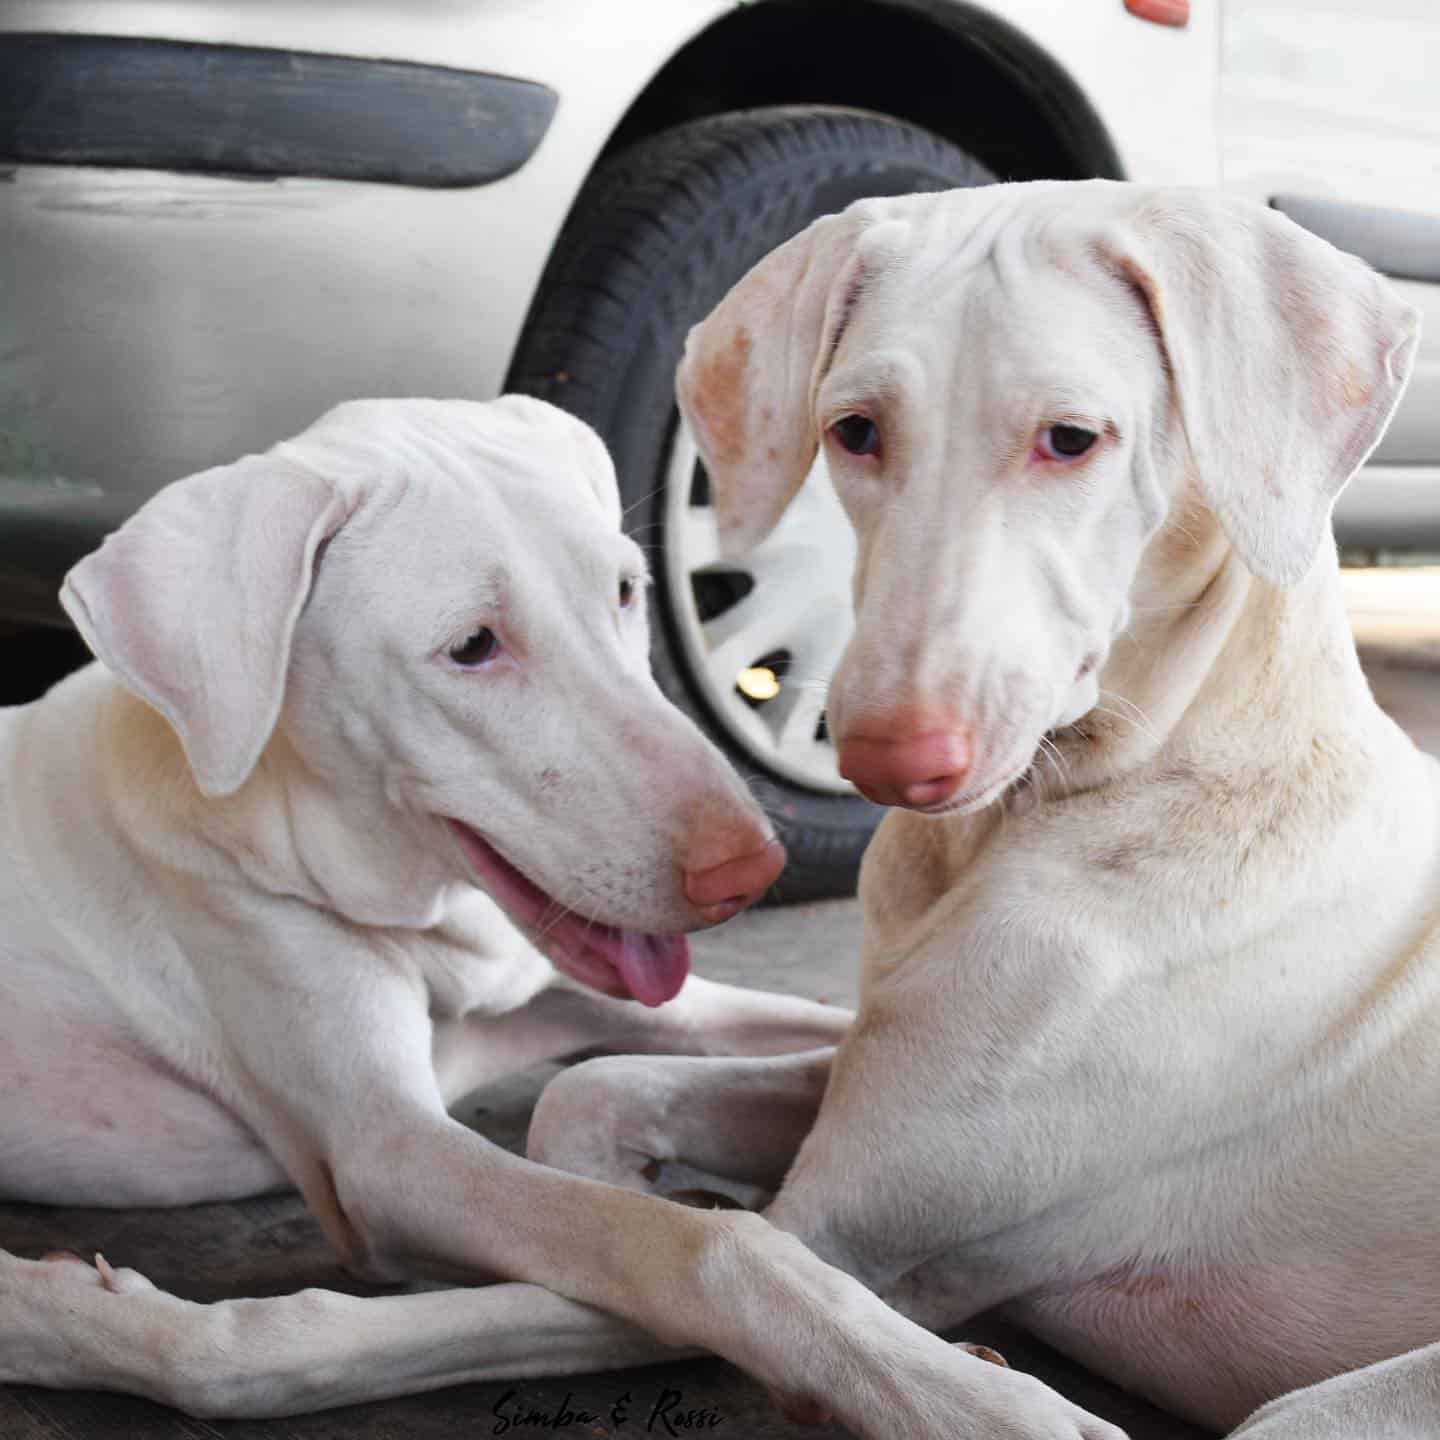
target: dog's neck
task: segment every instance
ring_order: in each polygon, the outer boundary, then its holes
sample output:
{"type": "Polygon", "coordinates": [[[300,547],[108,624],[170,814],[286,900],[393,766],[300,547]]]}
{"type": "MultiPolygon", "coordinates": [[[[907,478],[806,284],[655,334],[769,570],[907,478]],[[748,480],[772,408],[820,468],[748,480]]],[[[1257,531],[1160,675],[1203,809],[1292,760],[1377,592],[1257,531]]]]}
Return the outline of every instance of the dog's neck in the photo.
{"type": "Polygon", "coordinates": [[[291,896],[365,926],[424,928],[441,923],[456,895],[468,889],[444,850],[447,839],[438,820],[404,814],[380,793],[358,793],[353,786],[340,795],[306,764],[282,730],[275,733],[250,777],[232,796],[208,800],[198,789],[176,734],[158,712],[116,684],[111,700],[108,736],[114,773],[146,775],[147,784],[118,788],[111,802],[124,809],[124,828],[150,863],[198,874],[208,882],[241,881],[270,895],[291,896]],[[202,847],[173,845],[174,834],[191,834],[208,842],[202,847]]]}
{"type": "Polygon", "coordinates": [[[1212,511],[1194,500],[1180,505],[1145,551],[1134,587],[1132,619],[1101,674],[1099,705],[1073,726],[1053,737],[1060,763],[1040,766],[1030,786],[1035,804],[1094,789],[1136,774],[1160,757],[1166,762],[1210,756],[1230,766],[1253,754],[1257,724],[1275,750],[1310,745],[1322,728],[1328,735],[1370,726],[1378,714],[1359,664],[1345,611],[1336,552],[1327,540],[1304,580],[1283,590],[1253,577],[1236,555],[1212,511]]]}
{"type": "Polygon", "coordinates": [[[263,873],[252,873],[251,882],[293,893],[360,925],[423,930],[442,922],[460,880],[442,850],[449,840],[438,819],[406,811],[385,794],[381,784],[341,787],[309,766],[282,726],[275,733],[246,789],[252,792],[248,824],[253,836],[265,835],[266,849],[247,850],[252,857],[262,855],[263,873]]]}
{"type": "Polygon", "coordinates": [[[1365,788],[1368,758],[1378,747],[1410,744],[1374,702],[1358,660],[1344,608],[1336,552],[1327,543],[1303,582],[1283,590],[1252,577],[1234,552],[1213,513],[1197,501],[1180,506],[1147,548],[1133,589],[1133,615],[1101,674],[1099,705],[1073,726],[1052,736],[1055,753],[1041,751],[1025,781],[984,811],[939,820],[899,810],[889,812],[866,856],[860,887],[866,910],[867,956],[895,958],[913,950],[966,890],[965,877],[998,838],[1018,836],[1012,821],[1037,818],[1078,798],[1124,795],[1140,803],[1152,781],[1183,777],[1187,784],[1219,796],[1245,788],[1260,806],[1313,787],[1309,764],[1328,766],[1326,782],[1337,794],[1365,788]],[[1350,771],[1349,783],[1337,784],[1339,768],[1350,771]]]}

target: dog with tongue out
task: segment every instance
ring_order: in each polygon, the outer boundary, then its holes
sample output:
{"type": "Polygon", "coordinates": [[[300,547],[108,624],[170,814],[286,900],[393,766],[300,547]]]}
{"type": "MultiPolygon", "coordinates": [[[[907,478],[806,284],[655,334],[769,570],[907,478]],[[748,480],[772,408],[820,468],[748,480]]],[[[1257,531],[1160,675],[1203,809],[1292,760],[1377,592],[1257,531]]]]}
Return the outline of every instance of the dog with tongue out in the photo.
{"type": "MultiPolygon", "coordinates": [[[[661,1005],[677,996],[689,973],[689,943],[684,933],[649,933],[589,920],[562,905],[519,871],[473,829],[459,821],[450,822],[482,886],[533,939],[560,970],[606,994],[635,999],[650,1007],[661,1005]]],[[[752,855],[714,867],[727,873],[711,880],[711,894],[728,888],[737,892],[701,909],[706,922],[716,923],[742,910],[754,898],[741,886],[758,884],[763,888],[783,867],[784,851],[777,840],[770,840],[752,855]]]]}
{"type": "MultiPolygon", "coordinates": [[[[311,1290],[293,1297],[190,1306],[122,1265],[0,1256],[0,1380],[132,1391],[207,1415],[282,1415],[471,1380],[604,1368],[655,1355],[656,1335],[752,1361],[744,1336],[709,1324],[729,1310],[717,1297],[677,1302],[707,1245],[730,1234],[710,1215],[510,1156],[453,1120],[446,1108],[478,1085],[534,1061],[589,1050],[768,1055],[834,1045],[849,1024],[847,1011],[690,977],[686,932],[722,921],[759,897],[781,872],[784,850],[741,780],[649,675],[644,554],[623,532],[614,469],[589,428],[536,400],[366,401],[341,405],[292,442],[167,486],[67,576],[61,601],[99,659],[28,707],[0,712],[0,1092],[25,1075],[27,1104],[0,1108],[0,1197],[39,1203],[123,1206],[225,1201],[290,1185],[300,1190],[349,1268],[376,1277],[531,1281],[369,1300],[311,1290]],[[95,1096],[122,1096],[95,1124],[95,1096]]],[[[780,1390],[802,1382],[758,1356],[751,1367],[780,1390]]]]}

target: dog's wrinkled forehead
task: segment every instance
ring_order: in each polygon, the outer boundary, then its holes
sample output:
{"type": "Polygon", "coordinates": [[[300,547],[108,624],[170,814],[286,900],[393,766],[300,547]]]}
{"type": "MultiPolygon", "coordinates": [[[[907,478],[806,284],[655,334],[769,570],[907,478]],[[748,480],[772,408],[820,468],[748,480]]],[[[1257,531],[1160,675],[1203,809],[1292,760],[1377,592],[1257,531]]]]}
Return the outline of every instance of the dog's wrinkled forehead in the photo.
{"type": "Polygon", "coordinates": [[[351,401],[334,408],[302,434],[279,448],[282,454],[333,481],[346,495],[351,507],[439,497],[448,489],[481,504],[528,503],[570,505],[588,512],[593,525],[595,506],[612,526],[619,524],[619,502],[612,464],[600,439],[583,423],[553,407],[526,397],[508,396],[489,402],[416,399],[351,401]]]}
{"type": "Polygon", "coordinates": [[[622,571],[639,572],[644,564],[622,530],[613,467],[599,438],[572,415],[523,396],[489,402],[410,400],[353,402],[340,406],[282,449],[287,458],[327,477],[345,496],[349,515],[323,553],[308,611],[333,628],[364,630],[355,641],[402,647],[440,644],[455,626],[503,621],[512,627],[563,609],[579,596],[609,598],[622,571]],[[350,617],[363,610],[370,618],[364,627],[353,627],[350,617]]]}
{"type": "Polygon", "coordinates": [[[1007,304],[1020,310],[1046,282],[1084,281],[1089,289],[1104,275],[1095,244],[1106,224],[1110,189],[1059,183],[1000,185],[909,196],[883,202],[864,202],[852,208],[869,226],[855,239],[855,267],[845,278],[845,294],[832,300],[830,346],[832,359],[853,326],[860,321],[903,323],[914,335],[933,335],[944,326],[916,326],[916,314],[935,317],[961,306],[975,289],[1002,291],[1007,304]]]}
{"type": "Polygon", "coordinates": [[[1138,294],[1104,258],[1097,240],[1106,222],[1091,206],[1077,204],[1073,187],[1006,186],[905,197],[857,243],[858,264],[834,310],[826,351],[816,371],[812,400],[821,426],[852,401],[863,406],[890,397],[935,407],[960,424],[971,425],[975,408],[997,424],[1037,421],[1044,411],[1126,399],[1124,385],[1163,383],[1164,363],[1156,334],[1138,294]]]}

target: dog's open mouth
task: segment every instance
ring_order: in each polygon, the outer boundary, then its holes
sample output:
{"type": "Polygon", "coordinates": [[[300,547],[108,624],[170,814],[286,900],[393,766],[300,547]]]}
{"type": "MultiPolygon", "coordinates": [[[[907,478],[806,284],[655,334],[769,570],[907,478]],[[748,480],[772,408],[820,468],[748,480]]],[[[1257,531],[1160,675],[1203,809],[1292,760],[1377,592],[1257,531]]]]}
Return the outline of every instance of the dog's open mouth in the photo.
{"type": "Polygon", "coordinates": [[[458,820],[448,821],[481,885],[561,970],[603,993],[622,998],[632,998],[653,1008],[677,995],[689,971],[689,941],[682,935],[633,932],[591,921],[567,909],[531,881],[476,832],[458,820]]]}

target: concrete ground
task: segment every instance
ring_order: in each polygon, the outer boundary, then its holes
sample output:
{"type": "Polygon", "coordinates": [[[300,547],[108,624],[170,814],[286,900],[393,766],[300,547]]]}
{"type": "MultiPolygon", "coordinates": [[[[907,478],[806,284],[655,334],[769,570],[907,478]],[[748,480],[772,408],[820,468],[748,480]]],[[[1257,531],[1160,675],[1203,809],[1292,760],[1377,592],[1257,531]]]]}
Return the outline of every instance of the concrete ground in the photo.
{"type": "MultiPolygon", "coordinates": [[[[777,1419],[760,1389],[721,1361],[698,1361],[564,1380],[478,1385],[298,1419],[263,1422],[199,1423],[137,1399],[0,1386],[0,1434],[11,1440],[69,1440],[73,1437],[133,1437],[137,1440],[400,1440],[504,1434],[500,1417],[524,1409],[594,1414],[562,1427],[514,1429],[516,1435],[554,1433],[599,1437],[668,1433],[661,1415],[646,1429],[656,1407],[711,1412],[714,1433],[749,1440],[835,1440],[843,1433],[831,1426],[799,1427],[777,1419]],[[615,1402],[628,1394],[628,1424],[611,1419],[615,1402]]],[[[203,1301],[229,1296],[277,1294],[315,1285],[373,1294],[338,1271],[315,1224],[293,1196],[175,1211],[105,1211],[0,1205],[0,1247],[31,1256],[53,1247],[104,1253],[113,1263],[133,1266],[174,1292],[203,1301]]],[[[1427,748],[1440,755],[1440,569],[1360,572],[1347,575],[1348,599],[1371,683],[1380,702],[1427,748]]],[[[717,978],[846,1003],[853,1002],[860,919],[853,901],[753,913],[696,940],[696,969],[717,978]]],[[[963,1338],[988,1343],[1096,1413],[1125,1427],[1133,1440],[1197,1440],[1202,1432],[1171,1419],[1069,1363],[991,1315],[964,1326],[963,1338]]],[[[539,1067],[468,1098],[458,1113],[477,1129],[511,1148],[520,1149],[533,1100],[556,1067],[539,1067]]]]}

